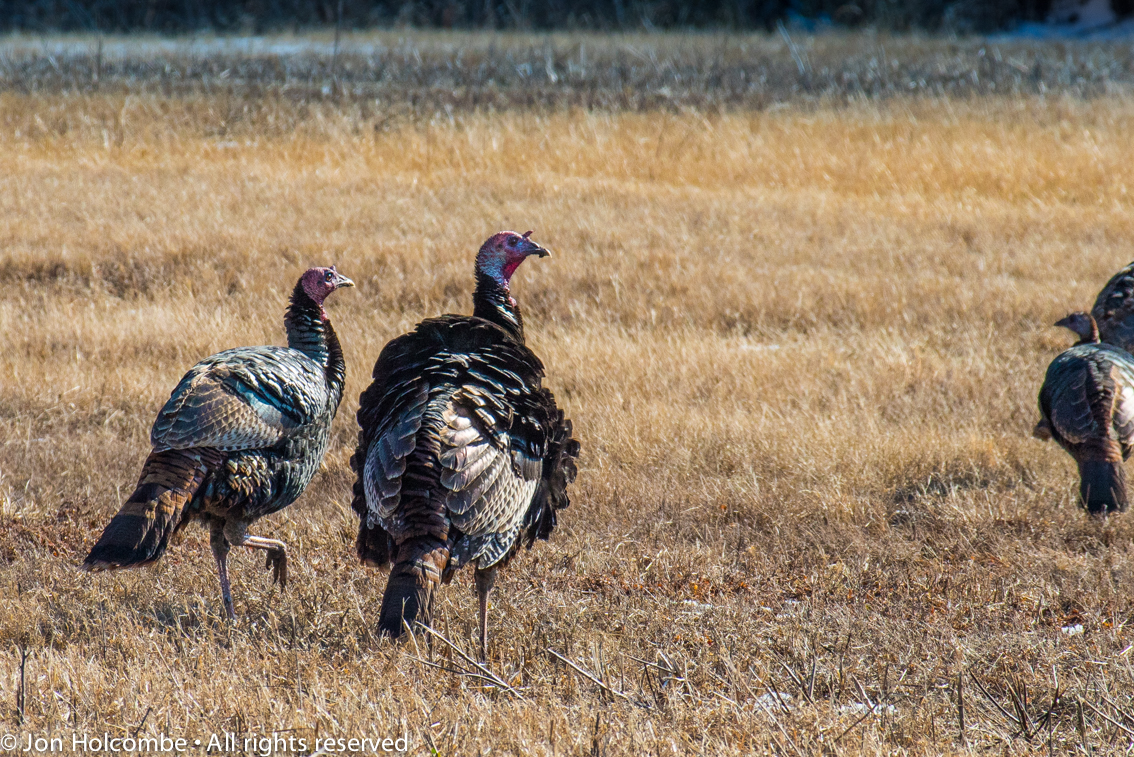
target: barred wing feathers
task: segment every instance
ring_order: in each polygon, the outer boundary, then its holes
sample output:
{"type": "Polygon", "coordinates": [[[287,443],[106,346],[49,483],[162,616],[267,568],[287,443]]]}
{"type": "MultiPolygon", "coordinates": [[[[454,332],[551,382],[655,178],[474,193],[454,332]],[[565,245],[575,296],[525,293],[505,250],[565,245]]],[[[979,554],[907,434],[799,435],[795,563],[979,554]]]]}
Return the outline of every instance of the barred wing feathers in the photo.
{"type": "Polygon", "coordinates": [[[488,398],[477,395],[475,388],[465,387],[450,400],[442,414],[441,447],[440,461],[443,468],[439,481],[445,489],[444,504],[451,522],[464,536],[454,544],[451,556],[456,568],[474,560],[481,569],[493,566],[509,554],[536,489],[542,470],[542,459],[521,438],[499,433],[503,419],[487,411],[482,403],[488,398]]]}
{"type": "Polygon", "coordinates": [[[224,351],[198,363],[183,377],[158,415],[151,432],[151,442],[155,451],[206,447],[229,451],[270,448],[299,428],[315,422],[327,406],[329,398],[324,369],[308,357],[294,350],[276,347],[255,347],[224,351]]]}

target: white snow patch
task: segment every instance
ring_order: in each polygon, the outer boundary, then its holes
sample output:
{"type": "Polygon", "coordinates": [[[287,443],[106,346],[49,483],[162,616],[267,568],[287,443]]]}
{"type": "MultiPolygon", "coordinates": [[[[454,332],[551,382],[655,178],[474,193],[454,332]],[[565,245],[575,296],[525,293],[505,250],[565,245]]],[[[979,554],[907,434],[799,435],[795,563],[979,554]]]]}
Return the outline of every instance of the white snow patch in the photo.
{"type": "MultiPolygon", "coordinates": [[[[856,702],[842,705],[838,708],[841,713],[852,714],[864,714],[872,709],[870,704],[856,702]]],[[[890,704],[881,705],[876,703],[873,707],[875,714],[886,714],[891,715],[896,713],[897,709],[894,705],[890,704]]]]}
{"type": "Polygon", "coordinates": [[[703,603],[688,599],[681,602],[681,604],[695,611],[699,614],[714,608],[712,604],[703,603]]]}
{"type": "Polygon", "coordinates": [[[760,707],[770,711],[774,711],[781,708],[781,704],[790,708],[793,707],[791,694],[779,692],[761,694],[755,698],[755,704],[760,707]]]}
{"type": "Polygon", "coordinates": [[[783,619],[792,617],[797,615],[802,611],[801,602],[797,600],[789,599],[783,601],[782,612],[775,615],[776,619],[783,619]]]}
{"type": "MultiPolygon", "coordinates": [[[[204,36],[180,38],[106,38],[102,43],[103,60],[132,60],[176,56],[187,56],[206,58],[221,55],[237,55],[249,57],[291,57],[308,55],[331,57],[335,50],[334,41],[314,38],[258,36],[230,36],[214,37],[204,36]]],[[[0,55],[11,57],[33,54],[42,56],[91,55],[97,48],[97,37],[67,37],[42,39],[31,37],[12,36],[0,41],[0,55]]],[[[382,39],[361,37],[357,39],[344,39],[339,46],[339,54],[369,55],[391,51],[408,52],[414,48],[414,41],[410,38],[394,40],[387,37],[382,39]]]]}

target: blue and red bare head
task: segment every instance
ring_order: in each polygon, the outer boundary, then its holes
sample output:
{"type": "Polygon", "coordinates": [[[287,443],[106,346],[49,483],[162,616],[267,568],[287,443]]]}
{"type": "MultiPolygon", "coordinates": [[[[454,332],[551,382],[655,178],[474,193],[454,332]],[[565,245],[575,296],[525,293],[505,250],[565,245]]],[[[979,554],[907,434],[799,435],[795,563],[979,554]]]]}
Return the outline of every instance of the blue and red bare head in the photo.
{"type": "Polygon", "coordinates": [[[511,277],[523,261],[529,256],[548,257],[550,251],[529,239],[533,231],[528,231],[523,234],[511,231],[502,231],[492,236],[481,246],[476,258],[476,268],[478,272],[487,275],[507,290],[511,277]]]}
{"type": "Polygon", "coordinates": [[[339,288],[354,286],[354,281],[338,273],[334,265],[330,267],[315,267],[307,270],[300,279],[300,284],[305,294],[322,310],[323,303],[330,294],[339,288]]]}

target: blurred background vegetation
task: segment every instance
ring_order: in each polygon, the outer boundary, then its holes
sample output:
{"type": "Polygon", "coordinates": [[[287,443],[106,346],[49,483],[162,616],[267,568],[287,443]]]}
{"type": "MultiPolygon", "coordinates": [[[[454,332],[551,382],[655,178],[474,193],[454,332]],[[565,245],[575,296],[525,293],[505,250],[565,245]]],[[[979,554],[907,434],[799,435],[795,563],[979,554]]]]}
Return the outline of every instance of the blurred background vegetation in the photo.
{"type": "MultiPolygon", "coordinates": [[[[398,26],[486,29],[640,30],[678,28],[735,29],[739,30],[774,29],[778,23],[827,24],[846,27],[869,26],[888,31],[987,32],[1007,29],[1019,22],[1045,20],[1055,3],[1068,4],[1061,0],[0,0],[0,31],[150,32],[169,33],[204,31],[258,33],[306,29],[340,23],[346,29],[398,26]]],[[[1110,0],[1119,18],[1134,12],[1134,0],[1110,0]]]]}

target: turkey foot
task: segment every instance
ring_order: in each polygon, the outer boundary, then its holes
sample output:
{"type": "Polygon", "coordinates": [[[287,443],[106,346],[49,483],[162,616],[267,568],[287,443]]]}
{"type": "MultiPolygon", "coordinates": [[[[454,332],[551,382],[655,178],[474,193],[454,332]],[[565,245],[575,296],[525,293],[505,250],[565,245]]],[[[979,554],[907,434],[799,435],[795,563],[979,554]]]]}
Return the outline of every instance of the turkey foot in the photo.
{"type": "Polygon", "coordinates": [[[286,545],[281,541],[254,536],[246,536],[241,545],[254,549],[262,549],[266,551],[266,557],[265,568],[273,570],[273,583],[278,583],[282,588],[286,588],[288,575],[286,545]]]}

